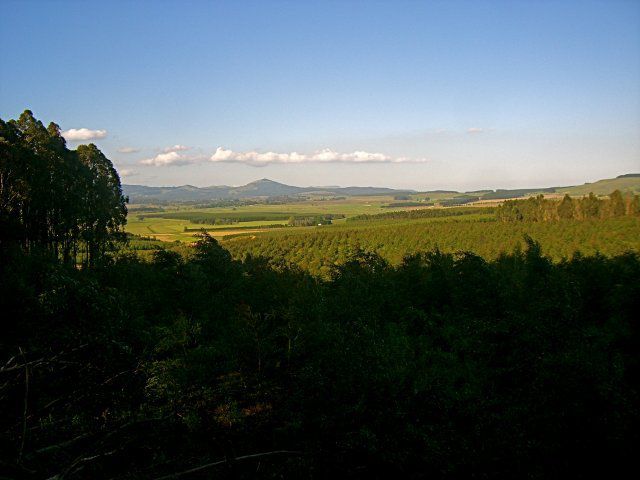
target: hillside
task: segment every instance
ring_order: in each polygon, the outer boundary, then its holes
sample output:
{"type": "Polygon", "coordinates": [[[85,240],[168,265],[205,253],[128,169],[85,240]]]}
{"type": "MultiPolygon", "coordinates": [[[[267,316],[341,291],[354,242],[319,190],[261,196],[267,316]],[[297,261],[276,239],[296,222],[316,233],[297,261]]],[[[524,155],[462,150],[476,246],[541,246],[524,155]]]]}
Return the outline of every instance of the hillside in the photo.
{"type": "Polygon", "coordinates": [[[273,181],[265,178],[238,187],[224,186],[196,187],[188,185],[173,187],[152,187],[140,185],[123,185],[123,193],[129,197],[130,203],[159,202],[188,202],[207,201],[219,199],[234,199],[263,197],[292,196],[304,194],[317,194],[350,196],[363,195],[385,195],[403,193],[415,193],[407,190],[397,190],[389,188],[369,187],[302,187],[292,186],[273,181]]]}
{"type": "Polygon", "coordinates": [[[559,193],[566,193],[573,196],[587,195],[591,192],[597,195],[606,195],[617,189],[624,192],[640,193],[640,174],[625,174],[613,179],[604,179],[595,182],[577,186],[562,187],[555,189],[559,193]]]}

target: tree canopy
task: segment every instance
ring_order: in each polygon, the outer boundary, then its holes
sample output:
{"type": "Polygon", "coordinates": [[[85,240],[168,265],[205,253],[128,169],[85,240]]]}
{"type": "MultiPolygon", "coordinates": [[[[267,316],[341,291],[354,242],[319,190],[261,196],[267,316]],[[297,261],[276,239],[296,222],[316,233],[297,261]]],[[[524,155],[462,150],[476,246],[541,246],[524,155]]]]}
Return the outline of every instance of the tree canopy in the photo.
{"type": "Polygon", "coordinates": [[[0,121],[0,193],[1,249],[16,247],[29,251],[36,249],[62,258],[66,262],[81,262],[87,265],[93,264],[113,243],[124,239],[122,228],[126,222],[126,208],[119,177],[112,164],[95,145],[81,145],[75,150],[69,150],[58,126],[53,122],[46,127],[27,110],[16,120],[0,121]]]}

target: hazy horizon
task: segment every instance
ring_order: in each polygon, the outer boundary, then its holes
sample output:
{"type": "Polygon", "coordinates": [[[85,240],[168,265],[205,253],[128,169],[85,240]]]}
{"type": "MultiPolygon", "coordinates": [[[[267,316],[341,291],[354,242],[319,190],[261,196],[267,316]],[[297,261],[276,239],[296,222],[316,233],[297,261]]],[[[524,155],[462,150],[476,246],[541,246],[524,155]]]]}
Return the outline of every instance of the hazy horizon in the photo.
{"type": "Polygon", "coordinates": [[[0,24],[0,40],[12,47],[1,50],[0,117],[7,120],[30,108],[41,121],[59,123],[70,148],[93,141],[114,163],[126,184],[156,185],[242,185],[263,177],[291,185],[371,186],[423,190],[447,189],[466,190],[577,185],[640,170],[640,2],[596,2],[324,2],[320,4],[284,2],[112,2],[6,2],[0,24]],[[28,34],[30,41],[14,41],[28,34]]]}
{"type": "Polygon", "coordinates": [[[217,187],[240,187],[248,184],[266,180],[286,185],[307,188],[336,188],[359,187],[389,188],[399,190],[403,188],[410,190],[414,190],[418,193],[433,190],[443,190],[458,191],[462,193],[466,191],[483,190],[491,190],[515,188],[524,188],[526,189],[577,186],[596,182],[600,180],[612,179],[618,177],[619,175],[632,174],[637,172],[625,172],[611,177],[588,180],[574,184],[534,185],[515,187],[487,186],[474,189],[466,189],[456,188],[454,184],[448,188],[444,187],[435,189],[425,188],[417,189],[405,187],[395,187],[382,184],[377,185],[373,184],[330,184],[290,184],[277,179],[264,177],[255,179],[244,183],[236,184],[223,184],[195,185],[191,183],[179,184],[145,185],[134,181],[130,182],[123,182],[123,184],[135,186],[164,187],[169,188],[173,187],[192,186],[200,188],[217,187]]]}

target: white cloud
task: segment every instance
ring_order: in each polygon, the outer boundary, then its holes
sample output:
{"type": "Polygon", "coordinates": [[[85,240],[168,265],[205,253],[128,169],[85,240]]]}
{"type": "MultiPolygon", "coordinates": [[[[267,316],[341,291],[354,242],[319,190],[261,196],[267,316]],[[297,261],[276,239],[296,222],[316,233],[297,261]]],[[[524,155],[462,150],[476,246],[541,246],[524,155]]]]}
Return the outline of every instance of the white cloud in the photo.
{"type": "Polygon", "coordinates": [[[485,130],[482,128],[476,127],[472,127],[467,130],[467,133],[474,134],[481,133],[485,130]]]}
{"type": "Polygon", "coordinates": [[[192,147],[178,144],[161,149],[161,152],[154,157],[145,159],[140,161],[140,164],[152,166],[180,166],[198,163],[206,159],[208,157],[201,155],[188,155],[180,152],[191,150],[192,147]]]}
{"type": "Polygon", "coordinates": [[[144,165],[155,166],[167,166],[171,165],[178,166],[191,164],[195,163],[201,159],[200,157],[192,157],[181,154],[175,151],[171,151],[166,153],[161,153],[151,158],[141,160],[140,163],[144,165]]]}
{"type": "Polygon", "coordinates": [[[68,141],[82,141],[87,140],[98,139],[103,138],[107,136],[107,130],[92,130],[85,128],[81,128],[79,129],[70,129],[62,132],[62,136],[68,141]]]}
{"type": "Polygon", "coordinates": [[[348,153],[342,153],[329,149],[325,149],[309,154],[294,152],[283,153],[250,151],[236,152],[219,146],[213,155],[209,157],[202,155],[190,155],[183,152],[192,148],[178,145],[164,149],[154,157],[141,160],[140,164],[150,166],[181,166],[200,163],[206,160],[215,163],[241,163],[254,166],[264,166],[272,164],[332,163],[422,163],[428,160],[421,158],[417,159],[405,157],[393,157],[385,154],[362,151],[356,151],[348,153]]]}
{"type": "Polygon", "coordinates": [[[125,169],[127,168],[118,170],[119,176],[122,177],[129,177],[134,176],[138,174],[135,170],[131,169],[125,169]]]}
{"type": "Polygon", "coordinates": [[[166,147],[161,151],[165,153],[184,151],[190,150],[192,148],[187,146],[177,144],[172,146],[166,147]]]}
{"type": "Polygon", "coordinates": [[[140,151],[139,149],[132,147],[122,147],[117,150],[118,153],[128,154],[132,153],[136,153],[140,151]]]}
{"type": "Polygon", "coordinates": [[[256,151],[238,152],[218,147],[213,155],[208,159],[212,162],[226,162],[243,163],[255,166],[264,166],[270,164],[326,163],[333,163],[337,162],[346,163],[421,163],[426,161],[426,159],[412,159],[405,157],[393,157],[380,153],[374,153],[363,151],[356,151],[348,153],[342,153],[334,151],[330,149],[324,149],[311,154],[302,154],[297,152],[283,153],[269,152],[261,153],[256,151]]]}

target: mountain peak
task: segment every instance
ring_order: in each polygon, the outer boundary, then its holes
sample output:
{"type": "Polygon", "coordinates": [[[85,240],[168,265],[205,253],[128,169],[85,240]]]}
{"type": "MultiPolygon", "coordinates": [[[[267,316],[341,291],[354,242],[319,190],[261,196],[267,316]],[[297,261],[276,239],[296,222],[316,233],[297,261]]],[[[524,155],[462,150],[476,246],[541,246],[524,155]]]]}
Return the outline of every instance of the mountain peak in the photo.
{"type": "Polygon", "coordinates": [[[261,178],[263,179],[256,180],[246,185],[250,185],[268,184],[272,185],[274,184],[279,185],[283,185],[282,183],[274,181],[270,179],[266,178],[261,178]]]}

